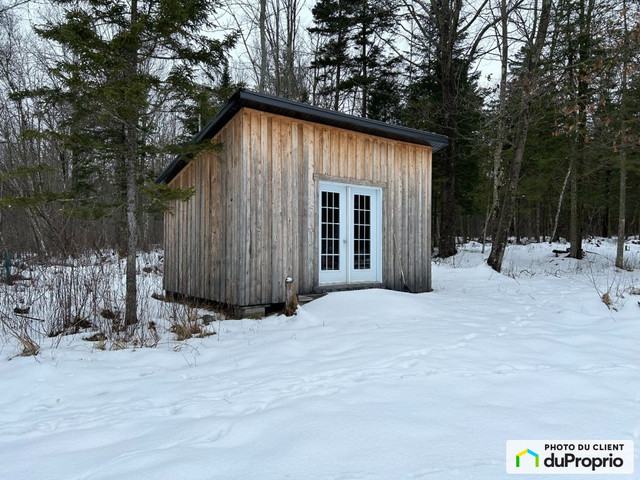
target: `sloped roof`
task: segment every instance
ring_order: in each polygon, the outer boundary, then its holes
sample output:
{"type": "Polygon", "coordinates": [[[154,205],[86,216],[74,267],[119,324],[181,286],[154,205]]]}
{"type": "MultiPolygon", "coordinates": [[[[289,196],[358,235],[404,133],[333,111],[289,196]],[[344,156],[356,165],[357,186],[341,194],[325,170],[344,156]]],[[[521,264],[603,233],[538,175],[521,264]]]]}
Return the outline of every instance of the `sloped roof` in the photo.
{"type": "MultiPolygon", "coordinates": [[[[192,142],[197,143],[213,138],[233,117],[240,109],[244,107],[297,119],[326,125],[395,140],[411,143],[431,146],[435,152],[449,145],[447,136],[355,116],[321,108],[279,97],[258,93],[243,89],[239,89],[230,99],[214,119],[209,122],[200,132],[193,137],[192,142]]],[[[157,183],[168,183],[188,164],[181,157],[177,157],[160,175],[156,180],[157,183]]]]}

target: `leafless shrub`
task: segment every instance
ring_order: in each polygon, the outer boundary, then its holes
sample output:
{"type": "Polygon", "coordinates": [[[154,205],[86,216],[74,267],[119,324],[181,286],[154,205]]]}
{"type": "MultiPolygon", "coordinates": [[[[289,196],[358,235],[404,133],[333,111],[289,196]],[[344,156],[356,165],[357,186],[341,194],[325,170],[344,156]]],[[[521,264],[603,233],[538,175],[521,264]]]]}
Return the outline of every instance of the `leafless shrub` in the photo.
{"type": "Polygon", "coordinates": [[[91,282],[92,278],[85,276],[86,272],[82,269],[73,264],[69,266],[55,268],[55,273],[52,277],[49,286],[52,309],[48,324],[48,336],[53,337],[64,334],[77,333],[83,328],[88,328],[92,326],[90,319],[95,308],[91,292],[93,286],[91,282]]]}
{"type": "Polygon", "coordinates": [[[124,289],[123,284],[124,272],[123,263],[113,255],[97,255],[58,260],[55,265],[32,265],[30,277],[22,281],[16,281],[14,285],[0,284],[0,312],[4,312],[0,326],[6,337],[18,340],[25,354],[36,354],[45,337],[50,337],[56,346],[65,335],[86,332],[84,340],[93,342],[96,349],[118,349],[132,347],[154,347],[159,343],[164,326],[158,324],[151,298],[152,284],[162,267],[156,256],[150,256],[144,261],[153,266],[151,272],[141,274],[142,279],[139,286],[138,323],[128,326],[124,324],[124,289]]]}
{"type": "Polygon", "coordinates": [[[198,308],[191,304],[171,302],[166,304],[169,310],[168,317],[171,324],[169,330],[175,334],[178,341],[182,341],[194,337],[200,338],[217,334],[213,328],[213,315],[207,314],[200,317],[198,308]]]}
{"type": "Polygon", "coordinates": [[[182,341],[202,332],[196,309],[188,305],[173,303],[171,303],[172,313],[170,318],[171,322],[171,331],[176,334],[177,340],[182,341]]]}
{"type": "Polygon", "coordinates": [[[154,320],[153,309],[151,303],[153,290],[150,284],[143,281],[138,285],[138,324],[129,327],[131,330],[131,342],[134,347],[155,347],[159,343],[161,336],[158,324],[154,320]]]}
{"type": "Polygon", "coordinates": [[[583,272],[587,280],[587,283],[593,286],[603,303],[611,310],[618,311],[623,307],[627,294],[633,294],[633,290],[637,290],[633,282],[633,278],[628,271],[618,269],[606,264],[597,267],[591,262],[587,262],[583,272]]]}
{"type": "Polygon", "coordinates": [[[0,324],[2,327],[3,333],[11,337],[18,342],[22,349],[18,356],[36,356],[40,350],[40,346],[37,340],[37,332],[32,329],[29,320],[18,315],[11,316],[3,312],[0,312],[0,324]]]}

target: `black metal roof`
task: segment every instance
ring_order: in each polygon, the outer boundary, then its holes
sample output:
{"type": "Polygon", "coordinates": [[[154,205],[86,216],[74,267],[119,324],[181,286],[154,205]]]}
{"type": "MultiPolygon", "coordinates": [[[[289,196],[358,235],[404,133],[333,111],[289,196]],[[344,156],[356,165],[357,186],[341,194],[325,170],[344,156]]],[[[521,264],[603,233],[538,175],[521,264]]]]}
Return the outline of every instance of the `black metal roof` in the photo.
{"type": "MultiPolygon", "coordinates": [[[[193,137],[192,142],[197,143],[213,138],[231,119],[241,108],[246,107],[261,111],[345,129],[372,135],[411,143],[431,146],[434,152],[448,146],[448,138],[442,135],[378,121],[345,114],[274,96],[238,89],[214,119],[209,122],[200,132],[193,137]]],[[[168,183],[188,164],[181,157],[177,157],[160,175],[156,180],[157,183],[168,183]]]]}

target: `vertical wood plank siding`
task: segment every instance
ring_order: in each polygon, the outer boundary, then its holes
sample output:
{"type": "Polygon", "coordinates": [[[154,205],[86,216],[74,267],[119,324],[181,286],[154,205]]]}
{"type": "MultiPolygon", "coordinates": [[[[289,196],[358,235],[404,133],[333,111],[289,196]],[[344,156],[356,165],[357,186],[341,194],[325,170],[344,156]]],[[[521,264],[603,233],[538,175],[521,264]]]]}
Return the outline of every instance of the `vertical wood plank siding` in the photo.
{"type": "Polygon", "coordinates": [[[411,292],[430,291],[430,244],[431,148],[363,134],[243,108],[215,137],[214,142],[223,145],[221,150],[202,153],[179,173],[170,184],[171,188],[195,188],[195,195],[187,202],[174,201],[165,215],[165,263],[164,288],[168,291],[235,305],[258,305],[284,301],[284,278],[290,275],[296,280],[299,293],[311,293],[317,285],[318,274],[317,205],[319,178],[350,183],[363,183],[381,186],[383,191],[382,214],[382,277],[385,288],[403,290],[402,273],[411,292]]]}

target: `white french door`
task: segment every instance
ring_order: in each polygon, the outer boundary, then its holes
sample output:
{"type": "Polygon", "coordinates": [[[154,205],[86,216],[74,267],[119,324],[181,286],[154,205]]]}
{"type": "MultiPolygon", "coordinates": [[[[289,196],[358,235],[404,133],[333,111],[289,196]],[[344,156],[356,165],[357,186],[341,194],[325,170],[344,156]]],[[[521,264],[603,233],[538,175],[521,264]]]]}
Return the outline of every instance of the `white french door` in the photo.
{"type": "Polygon", "coordinates": [[[381,218],[382,192],[380,188],[357,186],[326,182],[319,182],[319,284],[339,283],[381,282],[381,218]]]}

